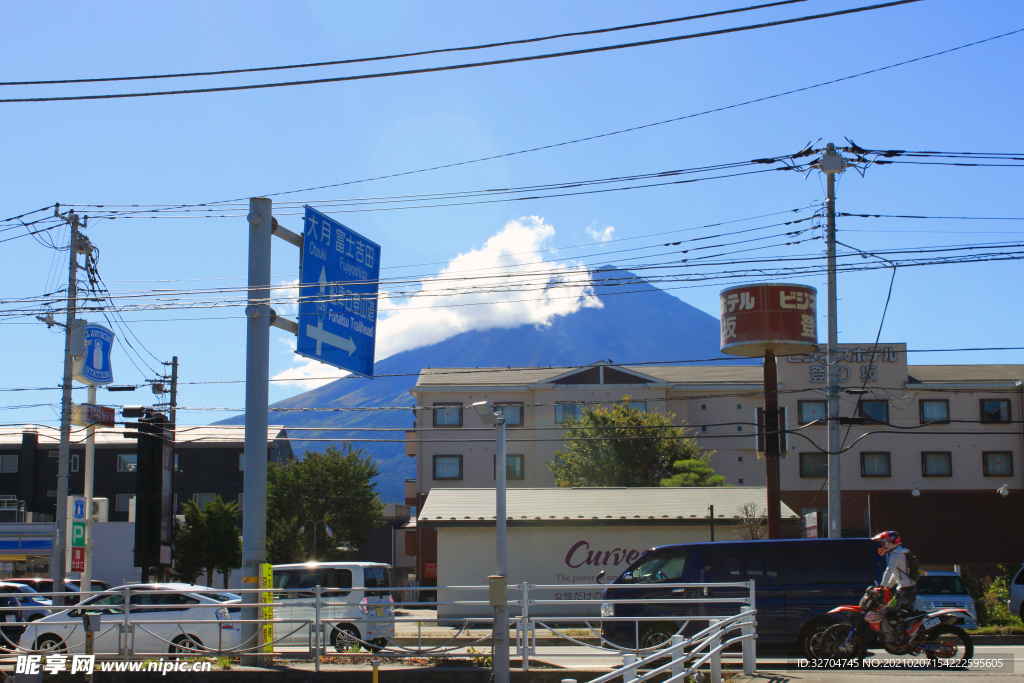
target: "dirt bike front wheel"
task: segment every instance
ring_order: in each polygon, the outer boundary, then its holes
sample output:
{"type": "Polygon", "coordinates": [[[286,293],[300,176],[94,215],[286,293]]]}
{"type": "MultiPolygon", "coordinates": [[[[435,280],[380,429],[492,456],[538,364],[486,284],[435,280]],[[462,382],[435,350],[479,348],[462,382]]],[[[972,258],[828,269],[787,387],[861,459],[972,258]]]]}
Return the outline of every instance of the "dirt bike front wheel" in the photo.
{"type": "Polygon", "coordinates": [[[926,651],[926,655],[932,662],[955,668],[963,667],[964,663],[972,659],[974,651],[973,642],[970,635],[960,628],[955,626],[946,626],[937,629],[923,637],[922,642],[931,645],[937,646],[938,649],[926,651]]]}
{"type": "Polygon", "coordinates": [[[817,648],[821,655],[828,658],[834,658],[863,660],[866,654],[866,644],[860,636],[855,633],[851,634],[852,627],[848,624],[837,624],[826,629],[822,635],[817,648]]]}

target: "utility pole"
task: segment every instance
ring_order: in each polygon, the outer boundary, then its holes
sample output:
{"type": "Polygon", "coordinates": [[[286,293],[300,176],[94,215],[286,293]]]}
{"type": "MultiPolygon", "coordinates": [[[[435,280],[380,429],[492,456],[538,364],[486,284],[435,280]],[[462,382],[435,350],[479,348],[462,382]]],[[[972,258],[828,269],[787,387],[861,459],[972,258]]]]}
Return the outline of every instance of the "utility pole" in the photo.
{"type": "MultiPolygon", "coordinates": [[[[61,422],[58,469],[56,523],[57,535],[50,571],[55,591],[63,591],[65,574],[65,555],[67,543],[67,502],[69,490],[70,437],[72,410],[72,379],[73,375],[72,338],[76,322],[78,256],[80,235],[80,218],[73,210],[61,216],[58,204],[55,208],[55,216],[61,218],[71,226],[69,253],[69,273],[65,330],[64,367],[62,390],[61,422]]],[[[64,606],[64,596],[56,595],[53,600],[55,606],[64,606]]]]}
{"type": "MultiPolygon", "coordinates": [[[[266,560],[267,451],[269,384],[269,356],[271,316],[270,301],[271,267],[271,239],[273,232],[272,199],[258,197],[250,199],[249,226],[247,324],[245,407],[245,436],[243,498],[243,540],[242,581],[246,588],[255,588],[259,586],[260,567],[266,560]]],[[[248,592],[242,595],[242,649],[249,654],[242,655],[241,664],[248,666],[259,666],[261,658],[255,654],[262,649],[260,640],[261,626],[257,622],[264,609],[256,607],[260,593],[248,592]]]]}
{"type": "Polygon", "coordinates": [[[843,157],[837,153],[833,143],[828,143],[826,153],[821,157],[819,167],[827,178],[827,261],[828,311],[827,374],[828,437],[827,442],[828,458],[827,462],[828,476],[828,538],[840,538],[842,530],[841,508],[840,435],[839,375],[838,358],[837,295],[836,261],[835,180],[836,174],[843,172],[845,165],[843,157]]]}
{"type": "Polygon", "coordinates": [[[172,369],[170,395],[170,409],[169,411],[171,428],[173,431],[176,427],[177,388],[178,378],[178,356],[172,356],[172,369]]]}

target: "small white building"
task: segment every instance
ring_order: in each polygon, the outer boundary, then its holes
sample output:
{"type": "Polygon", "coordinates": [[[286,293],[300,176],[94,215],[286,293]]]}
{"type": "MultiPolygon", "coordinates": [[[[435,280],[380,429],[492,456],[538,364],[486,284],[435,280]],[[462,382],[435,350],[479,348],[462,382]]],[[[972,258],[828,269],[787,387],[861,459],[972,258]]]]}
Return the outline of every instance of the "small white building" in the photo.
{"type": "MultiPolygon", "coordinates": [[[[507,490],[508,584],[559,585],[555,588],[532,590],[530,599],[559,600],[559,605],[531,605],[530,615],[558,614],[597,615],[600,605],[573,602],[600,599],[600,588],[583,586],[594,583],[602,570],[605,583],[616,577],[645,550],[660,545],[711,541],[711,520],[708,507],[714,505],[714,540],[736,540],[734,519],[743,505],[752,501],[763,510],[766,504],[765,487],[703,487],[699,488],[519,488],[507,490]]],[[[437,586],[486,586],[488,576],[496,573],[495,489],[446,489],[434,488],[416,522],[437,529],[437,586]]],[[[485,605],[444,605],[453,600],[487,600],[486,592],[438,591],[438,617],[486,616],[492,611],[485,605]]],[[[796,525],[798,517],[786,504],[781,505],[784,523],[796,525]]],[[[519,593],[510,591],[509,600],[519,599],[519,593]]]]}

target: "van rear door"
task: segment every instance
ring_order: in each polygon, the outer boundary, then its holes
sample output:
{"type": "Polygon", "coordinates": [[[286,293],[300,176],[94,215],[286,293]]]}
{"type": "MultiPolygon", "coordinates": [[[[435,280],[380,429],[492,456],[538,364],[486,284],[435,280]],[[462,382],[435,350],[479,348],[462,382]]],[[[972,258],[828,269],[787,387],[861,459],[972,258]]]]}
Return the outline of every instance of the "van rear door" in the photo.
{"type": "Polygon", "coordinates": [[[840,605],[857,604],[867,587],[881,576],[876,574],[877,556],[872,543],[864,541],[823,539],[817,540],[791,541],[783,544],[782,556],[785,563],[786,601],[786,628],[791,640],[795,640],[806,623],[840,605]]]}
{"type": "MultiPolygon", "coordinates": [[[[741,542],[706,545],[701,548],[701,567],[704,577],[703,582],[723,583],[755,581],[755,600],[758,641],[767,643],[782,642],[786,639],[786,613],[785,588],[779,568],[778,544],[761,541],[754,541],[747,543],[741,542]]],[[[730,616],[748,608],[744,604],[734,603],[707,603],[707,615],[730,616]]],[[[745,588],[720,588],[710,587],[707,592],[707,598],[733,598],[748,597],[749,591],[745,588]]]]}

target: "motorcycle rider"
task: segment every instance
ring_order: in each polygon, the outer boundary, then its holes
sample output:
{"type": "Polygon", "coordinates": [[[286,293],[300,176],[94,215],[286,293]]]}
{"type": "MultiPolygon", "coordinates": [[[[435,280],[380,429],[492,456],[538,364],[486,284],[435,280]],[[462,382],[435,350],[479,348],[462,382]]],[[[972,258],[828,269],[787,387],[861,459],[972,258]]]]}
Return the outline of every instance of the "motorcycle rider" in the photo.
{"type": "Polygon", "coordinates": [[[911,578],[907,557],[908,551],[902,547],[899,534],[894,531],[883,531],[871,539],[880,543],[879,555],[888,555],[887,566],[882,579],[881,586],[896,590],[895,595],[887,606],[886,617],[899,642],[905,642],[905,634],[902,624],[902,614],[912,612],[917,593],[916,581],[911,578]]]}

